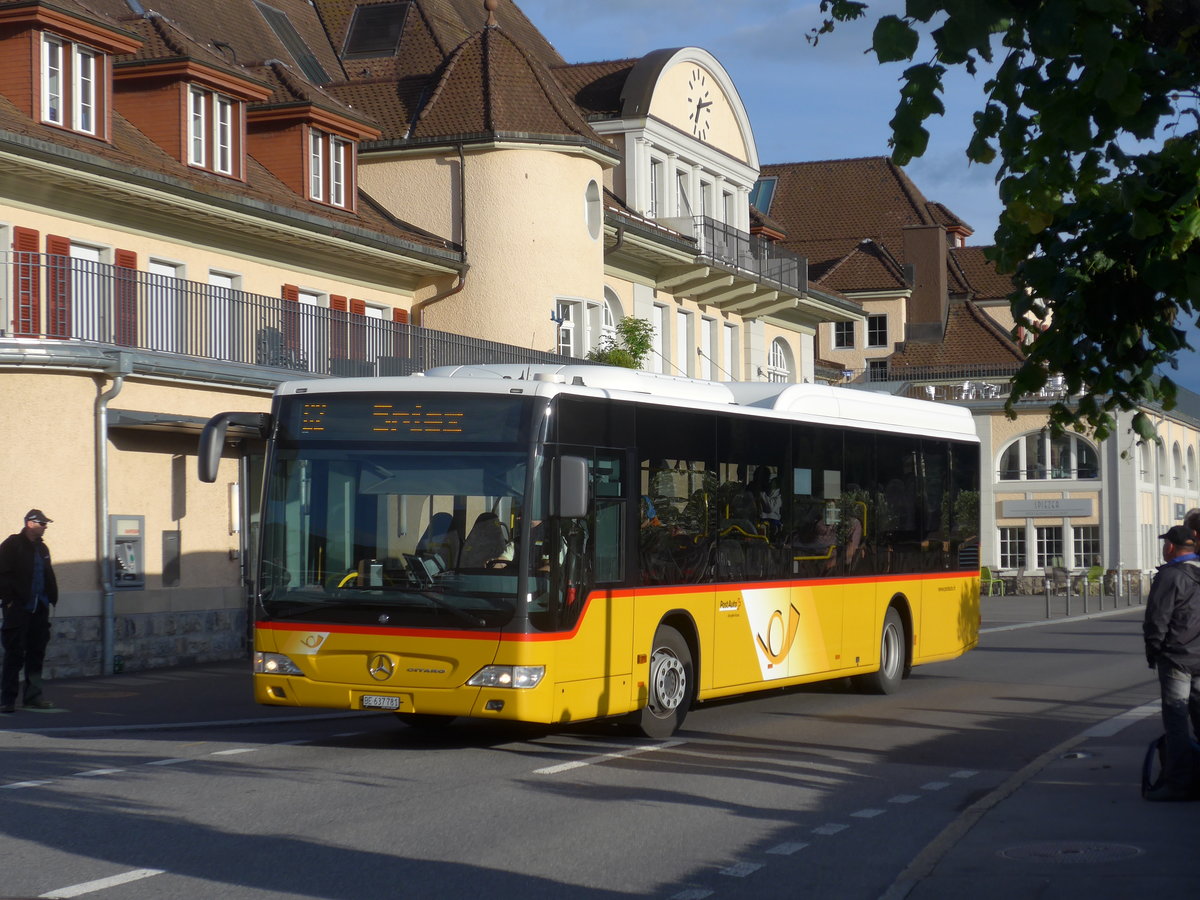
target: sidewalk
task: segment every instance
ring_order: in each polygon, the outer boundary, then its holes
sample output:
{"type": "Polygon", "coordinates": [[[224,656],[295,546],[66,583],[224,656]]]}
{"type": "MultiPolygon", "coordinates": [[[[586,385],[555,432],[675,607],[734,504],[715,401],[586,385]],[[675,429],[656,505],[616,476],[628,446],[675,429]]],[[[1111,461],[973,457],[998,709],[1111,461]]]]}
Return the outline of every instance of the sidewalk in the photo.
{"type": "MultiPolygon", "coordinates": [[[[1124,898],[1150,893],[1162,897],[1190,896],[1200,882],[1200,856],[1195,849],[1200,830],[1200,803],[1150,804],[1139,797],[1139,772],[1148,743],[1161,733],[1156,701],[1122,718],[1105,722],[1049,751],[968,808],[916,858],[884,896],[889,899],[937,900],[952,896],[970,896],[975,900],[1033,896],[1055,900],[1124,898]]],[[[47,694],[62,709],[48,712],[23,711],[0,717],[0,731],[73,732],[214,725],[268,719],[304,719],[329,716],[354,716],[360,713],[257,706],[251,695],[248,659],[169,670],[48,682],[47,694]]],[[[989,630],[1034,627],[1045,620],[1045,596],[983,597],[983,642],[989,630]]],[[[1113,608],[1111,596],[1102,611],[1093,596],[1086,616],[1141,615],[1139,606],[1113,608]]],[[[1052,598],[1054,620],[1063,620],[1064,598],[1052,598]]],[[[1073,617],[1085,615],[1081,597],[1072,606],[1073,617]]]]}

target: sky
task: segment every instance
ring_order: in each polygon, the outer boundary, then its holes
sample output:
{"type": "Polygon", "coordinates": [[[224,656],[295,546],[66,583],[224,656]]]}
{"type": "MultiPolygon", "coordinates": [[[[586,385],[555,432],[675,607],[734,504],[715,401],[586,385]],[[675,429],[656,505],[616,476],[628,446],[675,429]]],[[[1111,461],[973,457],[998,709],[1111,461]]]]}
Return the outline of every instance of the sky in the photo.
{"type": "MultiPolygon", "coordinates": [[[[570,64],[641,56],[656,49],[696,46],[711,52],[729,73],[748,112],[762,164],[889,155],[888,139],[905,63],[879,65],[869,48],[874,18],[841,24],[814,47],[805,38],[822,20],[818,0],[517,0],[518,5],[570,64]]],[[[968,245],[991,245],[1001,209],[994,167],[969,163],[965,152],[972,133],[972,114],[981,107],[986,73],[971,76],[957,69],[948,76],[943,101],[947,113],[926,121],[931,137],[926,153],[904,169],[928,200],[942,203],[975,230],[968,245]]],[[[1200,354],[1191,351],[1180,358],[1178,369],[1165,372],[1178,384],[1200,394],[1200,354]]],[[[869,0],[869,15],[903,12],[904,0],[869,0]]],[[[1200,329],[1190,328],[1190,344],[1200,349],[1200,329]]]]}

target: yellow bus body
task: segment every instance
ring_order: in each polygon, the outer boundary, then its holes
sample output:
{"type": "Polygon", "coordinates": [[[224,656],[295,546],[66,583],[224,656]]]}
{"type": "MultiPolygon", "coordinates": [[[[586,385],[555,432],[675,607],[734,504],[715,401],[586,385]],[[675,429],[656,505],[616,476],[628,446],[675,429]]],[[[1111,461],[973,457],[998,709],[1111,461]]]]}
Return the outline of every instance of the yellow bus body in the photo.
{"type": "Polygon", "coordinates": [[[643,588],[592,592],[573,631],[561,633],[511,633],[264,622],[255,627],[255,650],[287,655],[303,675],[255,674],[255,696],[262,704],[347,709],[367,709],[364,697],[398,699],[397,712],[555,724],[622,715],[642,708],[646,703],[650,652],[656,628],[667,621],[692,645],[698,701],[877,671],[880,664],[880,638],[886,611],[894,605],[904,623],[911,665],[955,658],[977,645],[979,622],[979,578],[977,570],[932,574],[835,578],[808,581],[643,588]],[[535,688],[519,689],[468,686],[467,680],[488,665],[545,666],[545,677],[535,688]]]}

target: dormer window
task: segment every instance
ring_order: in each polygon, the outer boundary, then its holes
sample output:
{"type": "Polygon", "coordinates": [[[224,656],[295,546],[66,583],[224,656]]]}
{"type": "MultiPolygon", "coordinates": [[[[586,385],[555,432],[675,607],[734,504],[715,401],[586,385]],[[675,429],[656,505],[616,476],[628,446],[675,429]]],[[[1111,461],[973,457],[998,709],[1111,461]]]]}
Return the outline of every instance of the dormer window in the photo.
{"type": "Polygon", "coordinates": [[[236,176],[240,161],[241,115],[241,104],[233,98],[192,85],[188,91],[188,128],[187,161],[192,166],[209,170],[223,175],[236,176]]]}
{"type": "Polygon", "coordinates": [[[41,46],[41,120],[48,124],[93,136],[100,130],[101,98],[105,95],[99,86],[107,57],[93,49],[50,34],[42,34],[41,46]]]}
{"type": "Polygon", "coordinates": [[[334,206],[346,208],[352,206],[353,189],[352,182],[354,143],[311,127],[309,133],[309,199],[334,206]]]}

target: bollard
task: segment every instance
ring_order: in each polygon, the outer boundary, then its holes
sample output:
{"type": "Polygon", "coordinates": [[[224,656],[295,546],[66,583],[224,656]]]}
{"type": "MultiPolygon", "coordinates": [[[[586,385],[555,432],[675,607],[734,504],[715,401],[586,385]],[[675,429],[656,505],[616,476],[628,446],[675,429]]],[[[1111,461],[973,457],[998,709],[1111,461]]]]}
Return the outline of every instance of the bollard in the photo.
{"type": "Polygon", "coordinates": [[[1044,579],[1044,586],[1046,609],[1045,618],[1050,619],[1052,615],[1051,610],[1050,590],[1051,586],[1049,576],[1044,579]]]}

